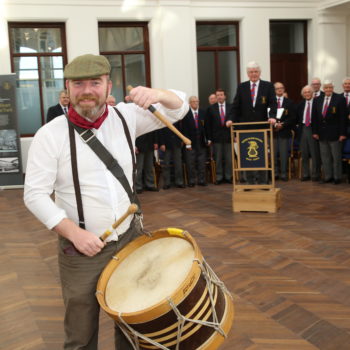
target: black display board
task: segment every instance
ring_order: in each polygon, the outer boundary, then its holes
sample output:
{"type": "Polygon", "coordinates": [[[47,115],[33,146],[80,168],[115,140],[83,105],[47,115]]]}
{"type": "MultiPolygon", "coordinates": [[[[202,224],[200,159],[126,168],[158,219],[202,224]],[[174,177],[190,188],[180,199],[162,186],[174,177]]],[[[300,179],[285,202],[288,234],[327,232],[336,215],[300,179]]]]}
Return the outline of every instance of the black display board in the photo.
{"type": "Polygon", "coordinates": [[[10,74],[8,75],[0,75],[0,188],[9,188],[23,185],[23,177],[19,130],[16,103],[16,74],[10,74]]]}

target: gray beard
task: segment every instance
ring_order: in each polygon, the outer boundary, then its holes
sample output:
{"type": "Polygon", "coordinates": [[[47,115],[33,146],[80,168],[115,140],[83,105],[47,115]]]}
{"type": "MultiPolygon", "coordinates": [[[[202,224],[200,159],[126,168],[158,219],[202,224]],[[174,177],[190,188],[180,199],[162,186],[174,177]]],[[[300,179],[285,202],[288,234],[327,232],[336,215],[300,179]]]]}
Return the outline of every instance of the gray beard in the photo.
{"type": "Polygon", "coordinates": [[[84,109],[79,106],[75,106],[74,108],[79,115],[80,115],[89,121],[92,122],[98,118],[101,114],[102,113],[99,113],[101,109],[101,106],[97,106],[91,109],[84,109]]]}

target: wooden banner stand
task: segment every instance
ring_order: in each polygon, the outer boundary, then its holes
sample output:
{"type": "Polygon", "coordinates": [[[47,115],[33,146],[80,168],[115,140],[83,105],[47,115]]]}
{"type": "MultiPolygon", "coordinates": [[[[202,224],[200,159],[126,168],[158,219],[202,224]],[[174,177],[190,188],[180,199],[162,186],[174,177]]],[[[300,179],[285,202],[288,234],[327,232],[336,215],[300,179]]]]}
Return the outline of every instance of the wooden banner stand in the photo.
{"type": "Polygon", "coordinates": [[[242,212],[246,211],[275,213],[281,207],[281,192],[279,188],[275,188],[274,155],[273,132],[272,125],[266,122],[257,122],[253,123],[233,123],[231,129],[233,176],[233,212],[242,212]],[[249,172],[255,172],[261,171],[268,180],[270,174],[272,179],[265,184],[250,184],[246,181],[249,172]]]}

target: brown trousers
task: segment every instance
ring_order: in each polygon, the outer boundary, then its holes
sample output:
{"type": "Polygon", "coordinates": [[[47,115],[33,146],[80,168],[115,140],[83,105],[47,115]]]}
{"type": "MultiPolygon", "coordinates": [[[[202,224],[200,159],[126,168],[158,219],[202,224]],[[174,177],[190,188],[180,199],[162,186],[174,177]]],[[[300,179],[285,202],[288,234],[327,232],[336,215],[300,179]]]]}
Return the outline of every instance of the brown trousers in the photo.
{"type": "MultiPolygon", "coordinates": [[[[99,277],[105,267],[113,256],[128,243],[139,236],[138,231],[133,228],[129,228],[120,238],[117,242],[108,243],[100,253],[93,257],[81,256],[69,256],[64,254],[63,249],[69,242],[60,236],[59,241],[59,250],[58,259],[62,290],[65,307],[66,308],[64,322],[65,337],[64,346],[64,350],[98,350],[99,315],[100,307],[95,296],[96,288],[99,277]]],[[[115,349],[122,350],[134,349],[116,325],[115,330],[115,349]]],[[[131,227],[135,227],[132,223],[131,227]]]]}

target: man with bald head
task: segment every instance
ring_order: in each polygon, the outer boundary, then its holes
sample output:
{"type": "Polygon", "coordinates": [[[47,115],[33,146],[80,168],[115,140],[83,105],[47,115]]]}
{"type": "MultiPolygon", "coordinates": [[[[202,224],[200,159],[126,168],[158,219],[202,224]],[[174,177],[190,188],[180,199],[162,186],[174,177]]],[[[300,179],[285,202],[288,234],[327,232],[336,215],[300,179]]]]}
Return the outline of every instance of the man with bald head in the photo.
{"type": "Polygon", "coordinates": [[[321,89],[321,82],[320,78],[316,77],[314,77],[311,81],[311,86],[313,90],[313,97],[316,98],[322,96],[324,96],[324,92],[321,89]]]}
{"type": "Polygon", "coordinates": [[[312,178],[312,181],[320,181],[320,171],[321,163],[319,147],[319,142],[312,137],[312,112],[315,107],[315,100],[313,96],[314,91],[311,85],[307,85],[302,88],[301,93],[303,99],[297,106],[297,137],[302,159],[302,176],[301,181],[308,181],[312,178]],[[309,161],[311,155],[312,164],[311,175],[310,177],[310,168],[309,161]]]}
{"type": "Polygon", "coordinates": [[[287,181],[288,179],[287,173],[288,169],[288,152],[290,149],[290,145],[292,134],[292,130],[295,126],[296,118],[295,107],[293,101],[288,98],[284,96],[285,90],[283,83],[279,82],[274,83],[275,90],[277,103],[277,107],[283,109],[282,115],[278,118],[274,128],[274,136],[275,168],[275,176],[283,181],[287,181]]]}

